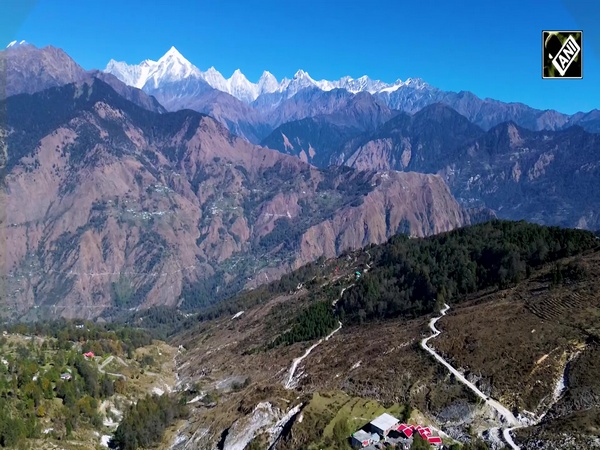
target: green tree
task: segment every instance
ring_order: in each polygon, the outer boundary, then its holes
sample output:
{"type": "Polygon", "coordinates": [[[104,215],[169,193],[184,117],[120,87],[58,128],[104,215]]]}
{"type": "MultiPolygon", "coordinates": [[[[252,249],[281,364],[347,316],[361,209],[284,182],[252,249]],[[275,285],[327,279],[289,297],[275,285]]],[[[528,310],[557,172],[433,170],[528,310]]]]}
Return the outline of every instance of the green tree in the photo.
{"type": "Polygon", "coordinates": [[[432,448],[431,447],[427,441],[422,438],[421,438],[420,434],[416,434],[414,438],[413,437],[413,442],[410,448],[412,450],[429,450],[432,448]]]}

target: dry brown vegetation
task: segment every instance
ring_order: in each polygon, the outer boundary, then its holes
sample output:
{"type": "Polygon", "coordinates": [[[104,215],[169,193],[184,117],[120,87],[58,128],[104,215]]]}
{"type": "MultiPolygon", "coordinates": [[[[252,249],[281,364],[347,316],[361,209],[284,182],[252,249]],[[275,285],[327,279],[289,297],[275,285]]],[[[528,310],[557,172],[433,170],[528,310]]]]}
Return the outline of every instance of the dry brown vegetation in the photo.
{"type": "Polygon", "coordinates": [[[442,333],[432,344],[461,368],[477,377],[482,376],[482,386],[489,386],[492,396],[500,399],[509,405],[535,412],[540,408],[542,400],[551,392],[569,357],[585,347],[598,331],[600,299],[596,294],[597,281],[600,274],[600,253],[596,252],[580,258],[590,275],[581,281],[568,281],[559,286],[552,286],[550,275],[555,266],[548,266],[531,278],[508,290],[476,295],[468,302],[450,311],[449,315],[440,322],[442,333]]]}
{"type": "MultiPolygon", "coordinates": [[[[285,411],[298,402],[311,402],[314,393],[330,394],[341,391],[352,397],[377,401],[384,407],[406,404],[423,412],[443,429],[459,437],[472,430],[489,427],[488,416],[469,391],[419,347],[420,340],[429,333],[426,317],[409,320],[400,318],[361,325],[346,324],[332,338],[318,346],[298,367],[298,386],[292,391],[283,388],[292,361],[303,353],[315,341],[271,348],[267,345],[289,328],[291,319],[312,302],[310,291],[303,288],[291,294],[266,296],[263,303],[246,311],[234,320],[231,315],[206,322],[178,337],[177,342],[189,349],[179,357],[179,372],[184,384],[195,385],[197,391],[214,393],[217,404],[207,408],[202,402],[195,403],[193,425],[187,429],[206,429],[213,442],[236,420],[250,413],[259,402],[268,401],[285,411]],[[247,380],[248,386],[233,388],[233,381],[247,380]]],[[[505,290],[480,292],[455,305],[438,324],[443,333],[430,343],[460,368],[484,390],[518,412],[544,413],[553,404],[552,393],[569,360],[566,391],[538,427],[518,431],[517,438],[527,448],[536,446],[540,434],[549,446],[563,441],[557,424],[564,421],[568,429],[579,430],[585,445],[598,430],[598,411],[600,388],[595,374],[599,373],[598,316],[600,301],[596,295],[600,273],[600,251],[560,261],[562,268],[573,262],[583,269],[584,276],[578,279],[553,280],[556,264],[545,266],[517,285],[505,290]]],[[[351,285],[356,262],[344,265],[339,281],[351,285]]],[[[328,409],[320,419],[330,424],[337,412],[328,409]]],[[[300,441],[285,441],[284,449],[300,441]]],[[[322,286],[316,285],[311,292],[323,292],[322,286]]],[[[315,429],[316,442],[323,431],[315,429]]],[[[308,433],[303,426],[298,432],[308,433]]]]}
{"type": "Polygon", "coordinates": [[[560,262],[564,266],[572,261],[584,269],[585,275],[581,280],[564,279],[559,285],[552,282],[552,274],[556,269],[556,265],[549,265],[529,279],[508,290],[476,295],[468,302],[451,310],[448,316],[439,322],[442,335],[433,341],[433,345],[456,365],[478,380],[481,388],[510,406],[540,414],[544,413],[552,403],[552,394],[566,367],[566,390],[560,399],[549,411],[539,426],[520,431],[518,436],[534,445],[541,440],[558,439],[569,430],[592,436],[600,432],[600,382],[597,376],[600,371],[599,331],[600,327],[600,299],[598,295],[600,275],[600,251],[560,262]]]}

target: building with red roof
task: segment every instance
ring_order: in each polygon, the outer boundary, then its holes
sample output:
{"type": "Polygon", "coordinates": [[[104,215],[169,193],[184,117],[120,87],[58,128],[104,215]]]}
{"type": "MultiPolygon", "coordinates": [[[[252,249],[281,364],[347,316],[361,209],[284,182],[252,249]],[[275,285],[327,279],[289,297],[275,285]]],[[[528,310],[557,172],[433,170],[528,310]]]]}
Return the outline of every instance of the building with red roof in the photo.
{"type": "Polygon", "coordinates": [[[414,432],[412,426],[406,424],[402,424],[397,427],[397,431],[398,431],[403,434],[407,438],[411,438],[414,432]]]}
{"type": "Polygon", "coordinates": [[[431,436],[427,438],[427,440],[431,445],[435,445],[437,446],[442,445],[442,439],[439,437],[435,436],[431,436]]]}

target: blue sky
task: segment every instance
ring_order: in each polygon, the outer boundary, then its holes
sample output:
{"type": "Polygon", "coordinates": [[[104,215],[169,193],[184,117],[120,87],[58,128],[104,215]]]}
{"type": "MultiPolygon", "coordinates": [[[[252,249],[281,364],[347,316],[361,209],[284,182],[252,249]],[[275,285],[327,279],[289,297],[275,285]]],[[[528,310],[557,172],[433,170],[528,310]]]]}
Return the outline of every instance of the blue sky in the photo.
{"type": "Polygon", "coordinates": [[[505,101],[520,101],[541,109],[552,108],[568,113],[600,107],[600,1],[596,0],[463,0],[401,0],[363,1],[210,0],[145,1],[109,0],[0,0],[0,37],[6,42],[24,39],[38,46],[52,45],[62,48],[86,69],[104,67],[110,58],[135,63],[147,58],[157,59],[173,45],[202,71],[213,65],[227,77],[239,67],[251,81],[256,81],[264,69],[279,77],[292,76],[300,67],[316,78],[337,79],[344,75],[357,77],[365,74],[390,82],[399,78],[418,77],[439,88],[452,91],[469,90],[483,98],[490,97],[505,101]],[[542,29],[584,29],[584,80],[541,80],[541,33],[542,29]]]}

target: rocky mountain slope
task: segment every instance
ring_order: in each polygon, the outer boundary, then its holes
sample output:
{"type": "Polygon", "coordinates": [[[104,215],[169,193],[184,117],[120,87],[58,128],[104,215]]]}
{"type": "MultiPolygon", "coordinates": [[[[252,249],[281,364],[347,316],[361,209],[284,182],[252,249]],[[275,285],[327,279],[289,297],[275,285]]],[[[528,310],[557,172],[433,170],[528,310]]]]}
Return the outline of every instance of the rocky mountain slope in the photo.
{"type": "Polygon", "coordinates": [[[600,135],[590,133],[577,126],[560,131],[530,131],[522,128],[513,123],[504,123],[492,129],[462,149],[460,157],[440,170],[450,186],[453,193],[465,204],[479,204],[493,209],[501,217],[512,219],[525,219],[540,223],[585,228],[593,230],[600,228],[598,186],[600,182],[600,135]]]}
{"type": "Polygon", "coordinates": [[[157,100],[141,90],[126,84],[113,75],[96,70],[86,71],[61,49],[50,46],[39,48],[24,41],[16,45],[11,45],[6,49],[0,52],[0,84],[0,99],[23,93],[32,94],[50,88],[97,77],[108,84],[123,97],[143,108],[157,112],[166,112],[165,108],[160,105],[157,100]]]}
{"type": "Polygon", "coordinates": [[[261,141],[261,145],[278,151],[282,153],[295,156],[317,167],[327,167],[331,165],[332,155],[336,155],[343,144],[362,133],[356,128],[333,123],[327,115],[318,117],[311,117],[283,124],[261,141]]]}
{"type": "Polygon", "coordinates": [[[445,178],[453,193],[463,205],[471,207],[485,207],[494,210],[499,217],[518,220],[522,219],[548,224],[596,229],[600,227],[600,220],[596,212],[600,204],[595,187],[600,182],[599,135],[575,126],[556,131],[530,131],[511,122],[503,123],[485,132],[449,106],[439,103],[428,106],[411,116],[401,113],[374,131],[352,136],[350,131],[321,119],[326,125],[317,126],[314,122],[302,121],[291,122],[281,127],[262,143],[285,153],[295,154],[321,167],[343,164],[361,170],[398,170],[440,174],[445,178]],[[326,130],[328,139],[324,139],[321,129],[326,130]]]}
{"type": "Polygon", "coordinates": [[[100,79],[89,80],[36,93],[10,96],[1,107],[8,111],[8,122],[1,132],[4,151],[1,231],[8,246],[2,248],[4,299],[9,314],[53,314],[93,317],[109,309],[117,310],[160,304],[188,307],[211,303],[246,285],[255,285],[321,256],[333,256],[345,250],[383,241],[399,231],[421,236],[448,230],[469,222],[469,216],[461,209],[440,177],[413,173],[359,172],[346,168],[320,171],[294,158],[250,144],[234,136],[212,118],[189,110],[163,114],[148,111],[126,100],[100,79]]]}
{"type": "Polygon", "coordinates": [[[50,46],[39,49],[33,45],[26,43],[16,46],[10,46],[0,53],[0,67],[6,83],[5,88],[6,97],[21,93],[34,93],[49,88],[81,80],[86,76],[85,70],[81,67],[61,49],[50,46]]]}

